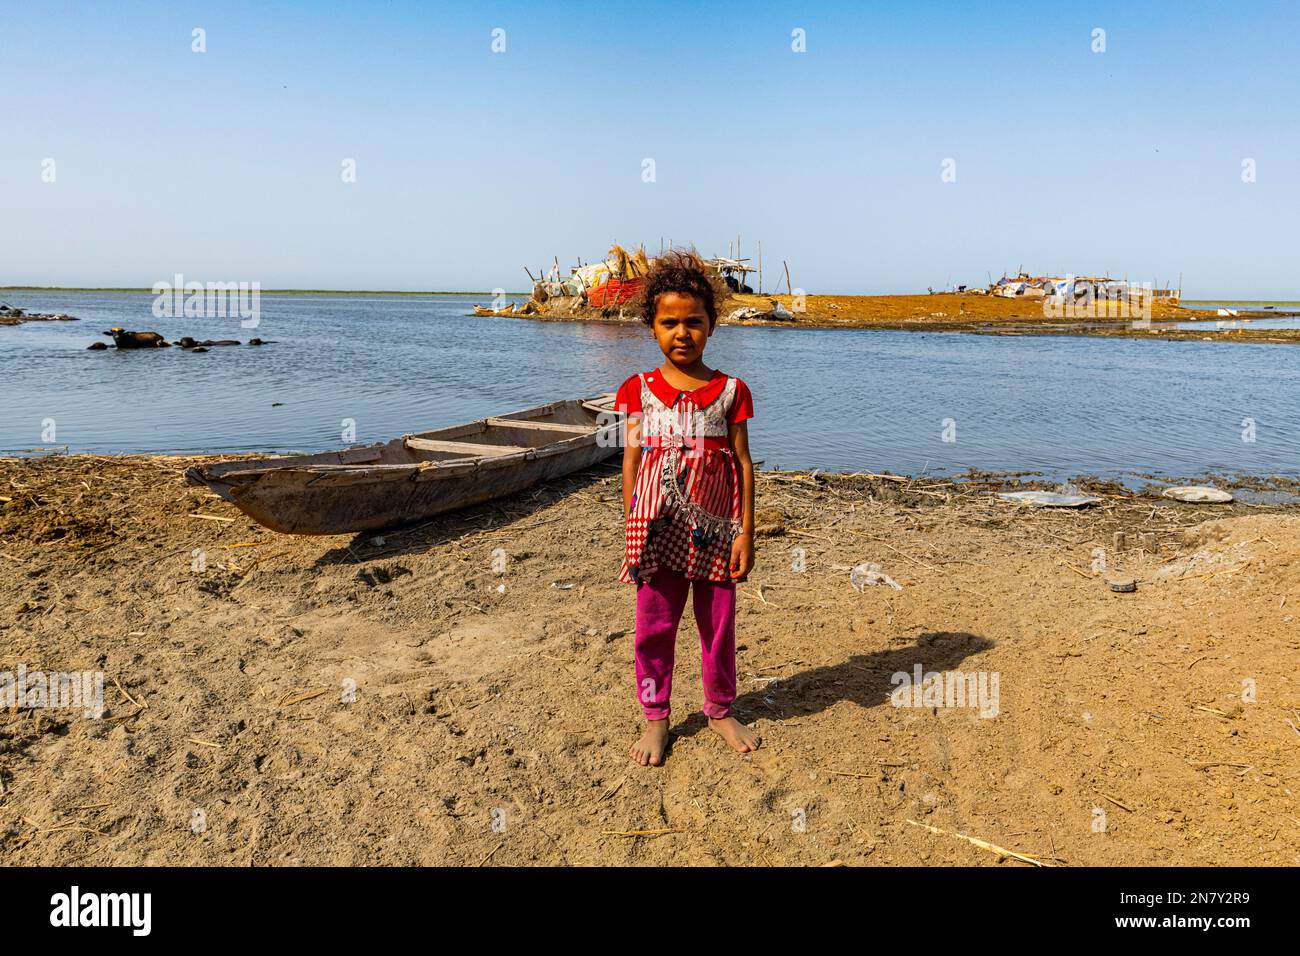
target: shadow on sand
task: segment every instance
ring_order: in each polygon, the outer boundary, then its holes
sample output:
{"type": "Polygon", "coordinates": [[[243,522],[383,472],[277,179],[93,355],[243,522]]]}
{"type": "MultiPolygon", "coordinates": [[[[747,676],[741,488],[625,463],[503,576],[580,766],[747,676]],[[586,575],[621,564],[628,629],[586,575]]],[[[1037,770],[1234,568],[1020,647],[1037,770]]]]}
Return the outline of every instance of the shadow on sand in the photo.
{"type": "MultiPolygon", "coordinates": [[[[758,718],[791,719],[820,712],[841,701],[852,701],[865,708],[888,702],[897,685],[891,682],[892,675],[899,671],[912,675],[914,667],[919,664],[923,673],[956,670],[965,659],[996,646],[990,638],[963,632],[928,632],[919,635],[914,645],[853,656],[842,662],[808,669],[770,683],[764,688],[740,694],[733,703],[733,715],[744,724],[758,718]]],[[[707,729],[707,719],[697,711],[670,731],[670,749],[672,738],[690,737],[707,729]]]]}

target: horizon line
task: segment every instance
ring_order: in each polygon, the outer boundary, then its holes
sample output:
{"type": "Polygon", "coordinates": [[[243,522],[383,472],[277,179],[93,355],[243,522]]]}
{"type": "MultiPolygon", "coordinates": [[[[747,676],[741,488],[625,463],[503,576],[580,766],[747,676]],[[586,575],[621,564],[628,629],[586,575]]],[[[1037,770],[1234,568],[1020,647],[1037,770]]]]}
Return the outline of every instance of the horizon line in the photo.
{"type": "MultiPolygon", "coordinates": [[[[496,294],[494,290],[479,291],[475,290],[349,290],[327,289],[258,289],[258,294],[291,294],[376,295],[485,295],[490,296],[496,294]]],[[[155,294],[153,288],[131,287],[57,287],[20,285],[22,286],[0,286],[0,292],[26,291],[41,292],[81,292],[136,293],[155,294]]],[[[506,295],[531,295],[531,292],[505,292],[506,295]]]]}
{"type": "MultiPolygon", "coordinates": [[[[259,289],[258,294],[277,295],[303,295],[314,294],[337,295],[436,296],[489,296],[497,294],[494,290],[421,290],[415,291],[403,290],[259,289]]],[[[153,288],[127,287],[72,287],[19,285],[15,286],[0,286],[0,292],[75,292],[155,294],[153,288]]],[[[1300,305],[1300,298],[1249,299],[1211,296],[1199,298],[1181,298],[1181,302],[1196,303],[1249,304],[1275,304],[1300,305]]],[[[807,293],[808,297],[882,298],[896,296],[917,296],[935,294],[959,294],[954,292],[941,291],[936,293],[807,293]]],[[[510,296],[531,296],[531,292],[520,291],[503,293],[510,296]]],[[[766,296],[778,296],[782,294],[774,291],[760,294],[766,296]]]]}

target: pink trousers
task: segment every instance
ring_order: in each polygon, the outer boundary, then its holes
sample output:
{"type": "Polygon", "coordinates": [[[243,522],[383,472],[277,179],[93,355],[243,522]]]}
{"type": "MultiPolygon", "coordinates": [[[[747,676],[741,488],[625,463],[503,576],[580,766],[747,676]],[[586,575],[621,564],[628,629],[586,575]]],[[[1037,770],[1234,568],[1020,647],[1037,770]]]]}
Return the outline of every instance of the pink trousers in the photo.
{"type": "Polygon", "coordinates": [[[638,700],[648,721],[668,718],[678,624],[684,610],[688,589],[693,588],[693,608],[700,636],[704,711],[707,716],[718,719],[727,717],[736,695],[735,632],[735,583],[692,580],[666,567],[660,567],[649,581],[637,584],[635,648],[635,669],[638,700]]]}

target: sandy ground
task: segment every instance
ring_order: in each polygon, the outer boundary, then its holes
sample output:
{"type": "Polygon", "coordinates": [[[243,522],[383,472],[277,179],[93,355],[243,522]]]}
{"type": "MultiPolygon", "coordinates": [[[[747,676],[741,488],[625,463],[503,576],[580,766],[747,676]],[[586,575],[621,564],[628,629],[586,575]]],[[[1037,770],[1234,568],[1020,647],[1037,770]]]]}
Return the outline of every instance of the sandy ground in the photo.
{"type": "MultiPolygon", "coordinates": [[[[1045,313],[1043,300],[959,293],[937,293],[910,295],[848,296],[809,295],[804,298],[805,310],[795,321],[857,327],[906,328],[917,325],[935,329],[957,329],[976,328],[983,324],[1002,325],[1076,325],[1082,322],[1123,320],[1115,304],[1115,317],[1106,316],[1050,319],[1045,313]]],[[[733,295],[726,300],[724,312],[747,305],[760,308],[774,299],[793,311],[795,302],[791,296],[782,294],[773,296],[733,295]]],[[[1162,302],[1153,305],[1151,318],[1185,318],[1190,311],[1162,302]]]]}
{"type": "Polygon", "coordinates": [[[758,480],[759,566],[739,592],[739,715],[762,733],[763,748],[747,757],[730,752],[701,719],[697,641],[689,610],[680,630],[673,745],[665,767],[639,768],[626,755],[640,728],[631,672],[633,590],[616,582],[621,544],[619,477],[608,466],[382,539],[278,537],[181,479],[185,458],[0,460],[0,669],[103,670],[108,711],[100,720],[58,708],[0,710],[0,856],[6,864],[957,864],[1027,866],[966,841],[959,833],[1056,865],[1300,864],[1300,626],[1300,516],[1274,507],[1183,505],[1115,494],[1090,512],[1022,511],[973,484],[764,473],[758,480]],[[922,669],[998,674],[997,716],[958,706],[894,707],[892,674],[922,669]],[[849,569],[873,561],[902,586],[853,587],[849,569]],[[1098,550],[1138,591],[1114,594],[1091,569],[1098,550]]]}
{"type": "MultiPolygon", "coordinates": [[[[1222,330],[1213,326],[1222,320],[1213,312],[1183,308],[1164,302],[1153,303],[1150,316],[1121,313],[1119,303],[1097,303],[1094,313],[1055,317],[1045,313],[1043,301],[983,295],[942,293],[930,295],[862,296],[807,296],[806,311],[798,316],[795,325],[931,331],[956,331],[1002,335],[1089,335],[1170,340],[1208,340],[1224,342],[1300,343],[1300,329],[1256,329],[1245,326],[1222,330]],[[1204,321],[1203,329],[1175,329],[1174,322],[1204,321]]],[[[745,304],[766,310],[773,298],[792,310],[792,297],[734,296],[724,304],[724,315],[745,304]]],[[[1286,311],[1241,310],[1234,323],[1253,318],[1266,319],[1298,314],[1286,311]]],[[[764,326],[783,323],[759,322],[764,326]]]]}

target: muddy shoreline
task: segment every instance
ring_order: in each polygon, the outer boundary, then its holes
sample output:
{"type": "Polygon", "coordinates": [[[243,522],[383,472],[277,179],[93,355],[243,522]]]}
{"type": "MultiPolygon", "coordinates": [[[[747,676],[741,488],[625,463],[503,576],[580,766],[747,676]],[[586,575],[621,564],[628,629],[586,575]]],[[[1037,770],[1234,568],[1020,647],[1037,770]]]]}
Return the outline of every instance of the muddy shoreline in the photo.
{"type": "Polygon", "coordinates": [[[58,313],[31,313],[23,309],[0,304],[0,326],[15,326],[26,322],[45,321],[78,321],[77,317],[68,314],[58,313]]]}
{"type": "MultiPolygon", "coordinates": [[[[1225,330],[1173,329],[1172,324],[1190,321],[1212,323],[1224,321],[1220,316],[1159,301],[1152,307],[1149,319],[1135,313],[1131,319],[1122,317],[1116,304],[1073,319],[1046,315],[1042,300],[1028,300],[964,293],[935,293],[922,295],[860,296],[806,296],[801,305],[791,295],[728,295],[718,304],[719,324],[782,328],[844,328],[920,332],[957,332],[992,335],[1047,335],[1119,337],[1173,341],[1210,341],[1286,344],[1300,342],[1300,329],[1269,330],[1244,328],[1225,330]],[[775,302],[793,314],[793,320],[733,319],[728,317],[739,309],[770,310],[775,302]]],[[[633,305],[598,309],[569,303],[546,307],[538,314],[513,316],[534,321],[639,322],[633,305]]],[[[1296,316],[1300,311],[1240,310],[1233,322],[1296,316]]]]}
{"type": "Polygon", "coordinates": [[[639,726],[631,678],[632,590],[616,581],[621,542],[619,474],[610,464],[521,495],[382,536],[303,538],[275,535],[181,478],[192,457],[0,459],[0,669],[103,671],[107,712],[97,721],[60,709],[0,709],[0,857],[10,864],[792,864],[1022,865],[952,835],[966,834],[1055,865],[1295,865],[1300,836],[1295,610],[1300,601],[1300,509],[1242,504],[1191,506],[1118,491],[1089,511],[1026,510],[995,498],[991,482],[761,472],[758,481],[758,564],[738,590],[738,714],[762,733],[763,748],[742,758],[709,733],[700,715],[698,651],[688,613],[679,633],[671,755],[663,768],[637,768],[626,755],[639,726]],[[989,720],[962,706],[894,707],[892,676],[915,669],[1000,675],[999,713],[989,720]],[[902,587],[853,587],[852,567],[873,561],[902,587]],[[1134,578],[1136,593],[1111,592],[1104,574],[1134,578]]]}

